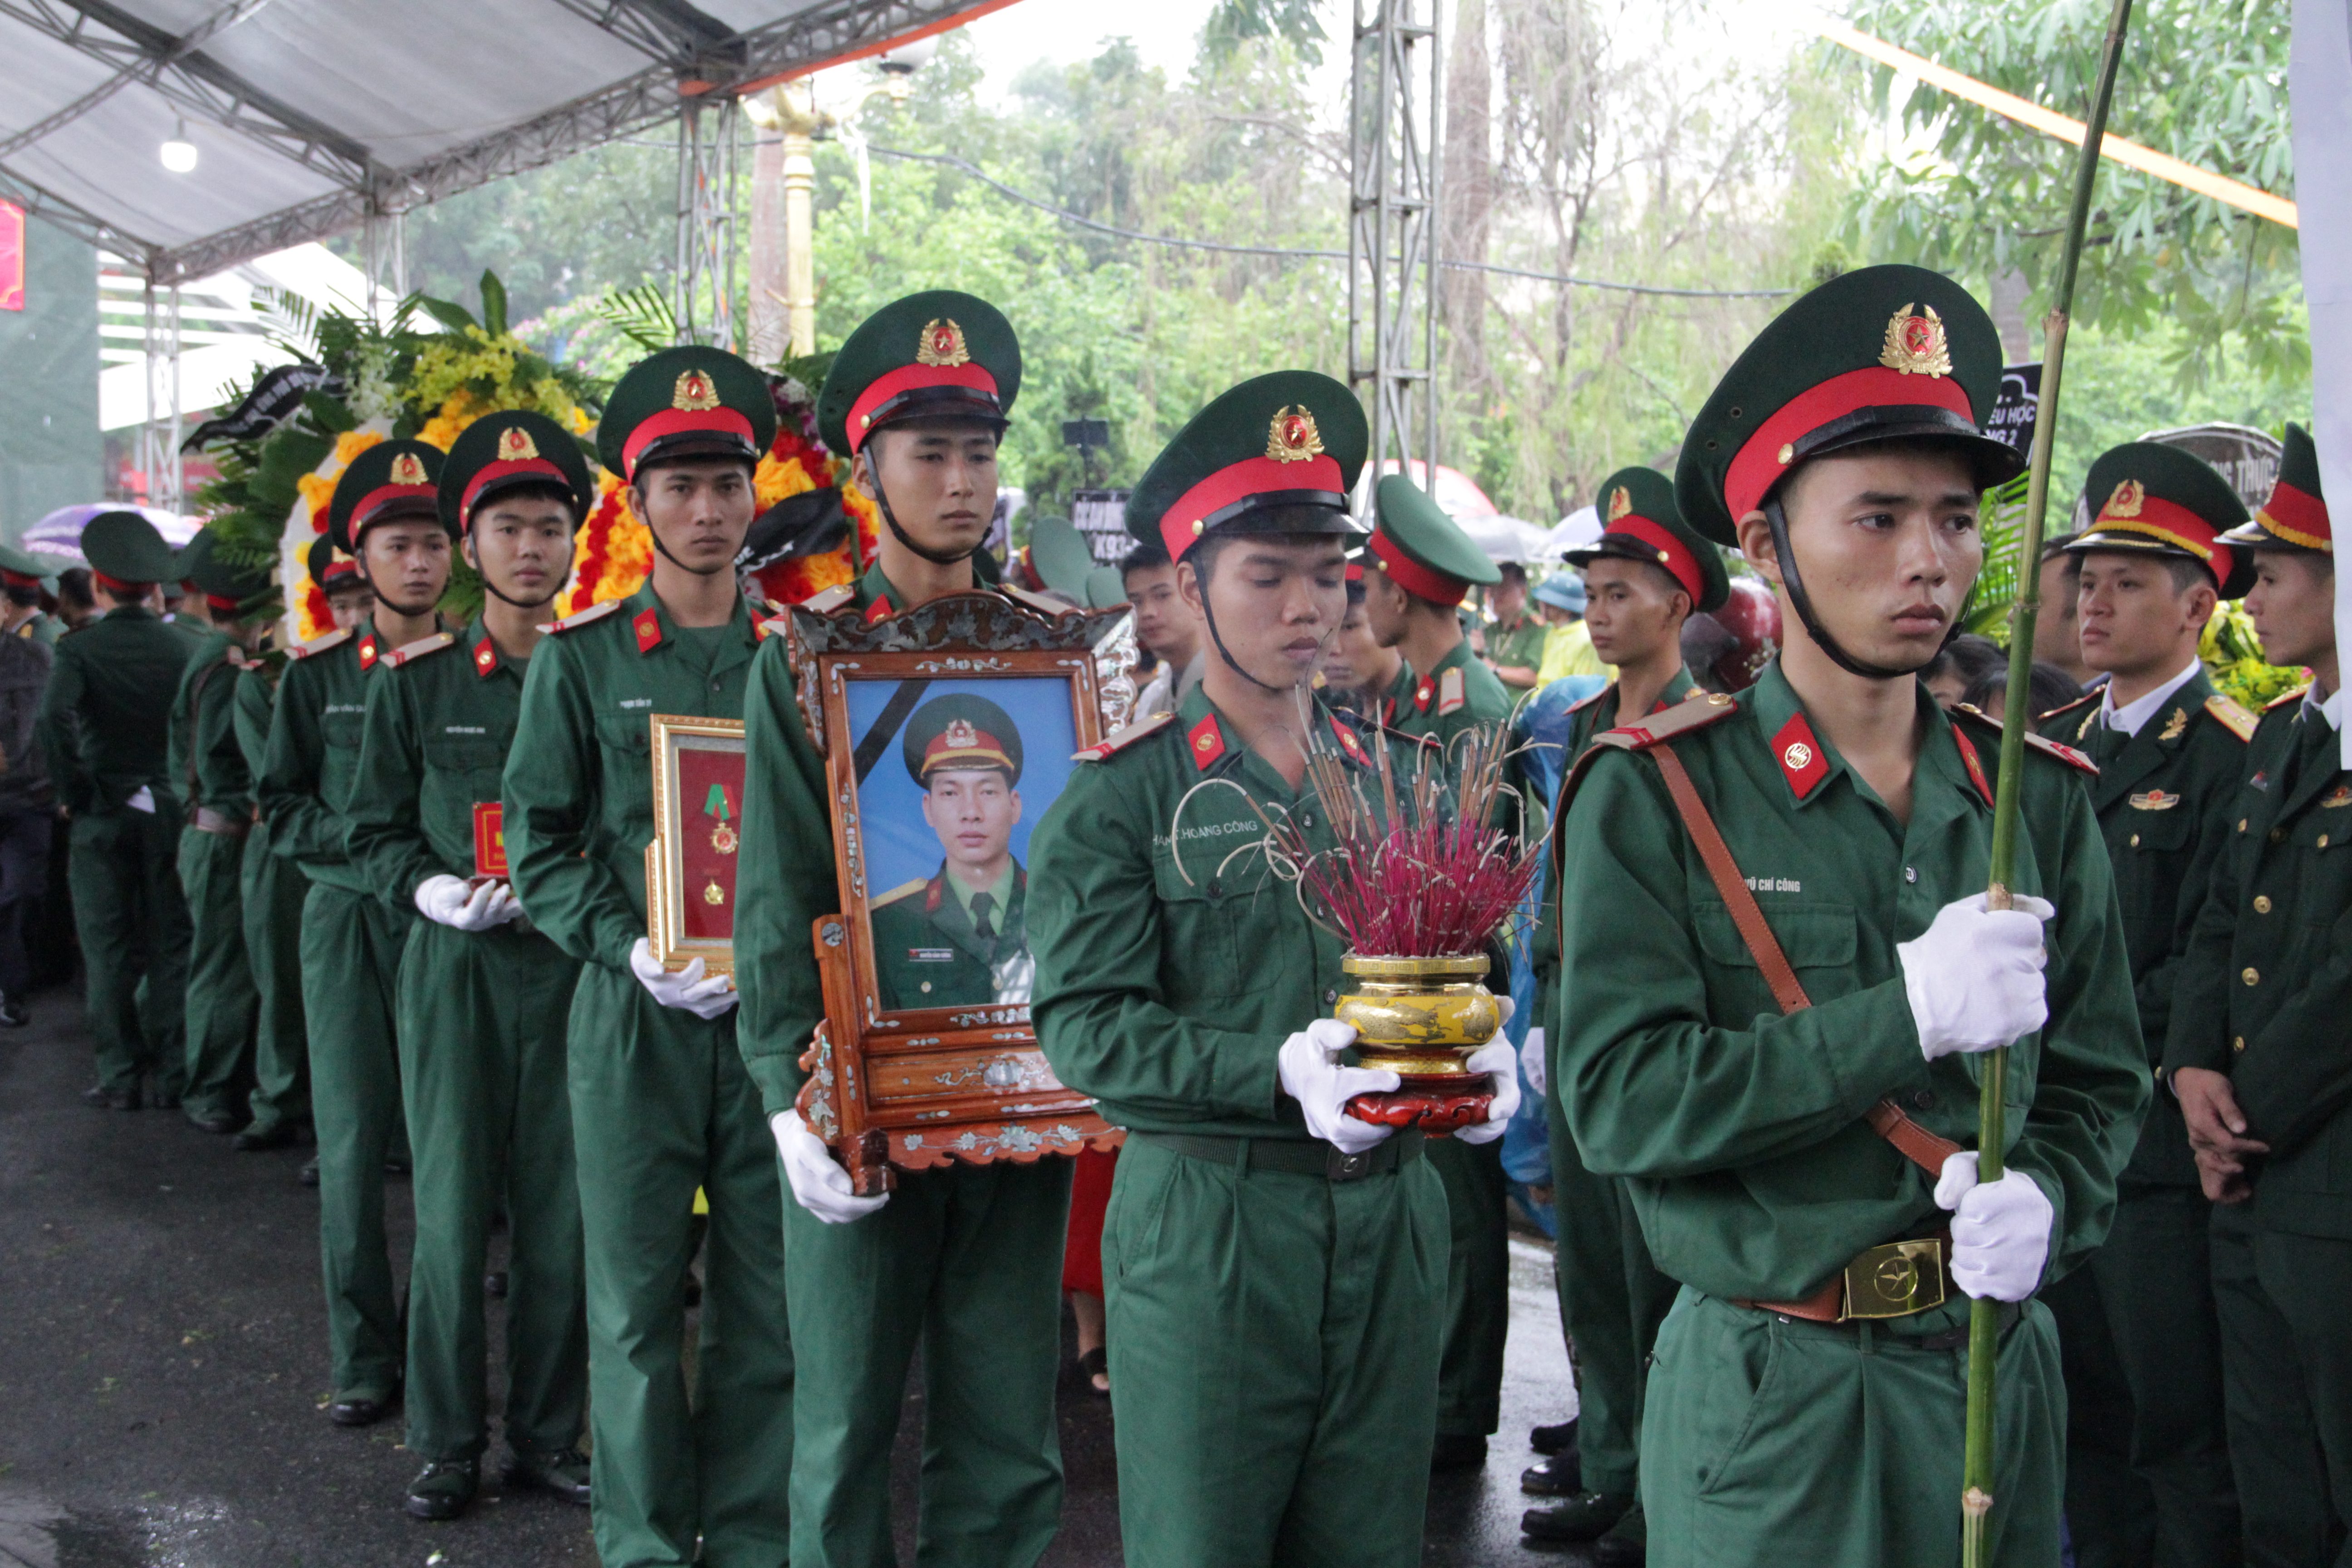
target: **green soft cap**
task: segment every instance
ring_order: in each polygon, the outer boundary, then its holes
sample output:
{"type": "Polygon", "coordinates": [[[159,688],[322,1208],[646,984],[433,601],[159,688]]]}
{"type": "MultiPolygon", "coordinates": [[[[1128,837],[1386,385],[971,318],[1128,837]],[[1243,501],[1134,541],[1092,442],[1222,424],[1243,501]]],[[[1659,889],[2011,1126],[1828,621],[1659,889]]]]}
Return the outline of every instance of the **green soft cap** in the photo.
{"type": "Polygon", "coordinates": [[[88,521],[79,537],[80,549],[93,572],[128,585],[177,581],[176,553],[151,521],[137,511],[118,510],[102,512],[88,521]]]}
{"type": "Polygon", "coordinates": [[[877,310],[856,329],[835,355],[815,404],[820,437],[829,451],[845,457],[855,454],[873,430],[908,418],[947,417],[975,419],[1003,428],[1019,392],[1023,368],[1020,346],[1013,327],[998,308],[971,294],[952,290],[929,290],[904,297],[877,310]]]}

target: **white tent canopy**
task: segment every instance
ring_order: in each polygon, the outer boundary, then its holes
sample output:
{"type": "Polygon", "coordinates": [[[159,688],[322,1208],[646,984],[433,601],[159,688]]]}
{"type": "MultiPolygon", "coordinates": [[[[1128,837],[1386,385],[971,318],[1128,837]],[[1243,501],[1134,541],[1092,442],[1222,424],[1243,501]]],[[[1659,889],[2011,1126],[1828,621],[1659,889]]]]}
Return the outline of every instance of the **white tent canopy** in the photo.
{"type": "Polygon", "coordinates": [[[0,195],[141,266],[157,284],[198,279],[253,258],[362,226],[669,119],[692,103],[712,101],[948,26],[994,5],[988,0],[0,0],[0,52],[12,89],[0,137],[0,195]],[[177,138],[197,148],[196,168],[182,174],[164,168],[159,150],[177,138]]]}

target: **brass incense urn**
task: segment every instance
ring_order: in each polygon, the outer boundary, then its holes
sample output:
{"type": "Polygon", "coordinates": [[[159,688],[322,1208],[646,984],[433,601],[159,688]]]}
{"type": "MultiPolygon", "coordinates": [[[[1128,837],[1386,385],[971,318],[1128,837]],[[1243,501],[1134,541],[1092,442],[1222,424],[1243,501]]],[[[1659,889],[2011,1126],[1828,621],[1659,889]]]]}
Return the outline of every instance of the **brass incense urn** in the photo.
{"type": "Polygon", "coordinates": [[[1485,1120],[1493,1095],[1490,1081],[1466,1068],[1466,1058],[1493,1040],[1502,1026],[1502,1008],[1484,983],[1490,970],[1487,957],[1398,957],[1347,954],[1340,963],[1351,984],[1338,998],[1334,1017],[1356,1029],[1360,1066],[1398,1072],[1402,1087],[1393,1092],[1356,1096],[1349,1103],[1350,1113],[1369,1121],[1444,1132],[1485,1120]]]}

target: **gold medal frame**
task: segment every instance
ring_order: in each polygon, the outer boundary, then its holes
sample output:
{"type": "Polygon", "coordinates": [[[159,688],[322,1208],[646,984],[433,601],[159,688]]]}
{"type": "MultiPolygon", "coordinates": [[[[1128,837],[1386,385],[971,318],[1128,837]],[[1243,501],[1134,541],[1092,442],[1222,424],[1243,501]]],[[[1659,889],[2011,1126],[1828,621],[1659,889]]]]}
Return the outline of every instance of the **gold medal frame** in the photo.
{"type": "MultiPolygon", "coordinates": [[[[700,957],[709,974],[733,973],[735,963],[731,942],[687,935],[685,900],[698,895],[687,886],[686,793],[680,784],[680,754],[689,751],[730,752],[740,758],[745,752],[745,726],[741,721],[659,714],[650,716],[654,837],[646,848],[646,885],[648,940],[651,955],[667,968],[678,969],[700,957]]],[[[719,853],[732,857],[740,828],[722,823],[718,830],[730,841],[719,853]]]]}

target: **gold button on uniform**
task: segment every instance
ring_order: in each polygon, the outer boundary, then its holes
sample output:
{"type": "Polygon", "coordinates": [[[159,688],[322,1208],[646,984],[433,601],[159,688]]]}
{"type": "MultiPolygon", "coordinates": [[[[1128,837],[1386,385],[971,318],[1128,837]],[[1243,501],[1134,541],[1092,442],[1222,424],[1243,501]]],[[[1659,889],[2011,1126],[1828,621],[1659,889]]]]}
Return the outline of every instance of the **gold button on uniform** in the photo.
{"type": "Polygon", "coordinates": [[[2234,1052],[2242,1052],[2245,1048],[2245,1041],[2243,1037],[2235,1037],[2232,1042],[2232,1048],[2234,1052]]]}
{"type": "Polygon", "coordinates": [[[2259,973],[2255,968],[2250,966],[2242,970],[2242,980],[2247,986],[2255,986],[2259,981],[2259,973]]]}
{"type": "Polygon", "coordinates": [[[2267,914],[2272,911],[2273,904],[2267,895],[2259,895],[2252,901],[2254,911],[2260,914],[2267,914]]]}
{"type": "Polygon", "coordinates": [[[2327,847],[2330,842],[2328,834],[2320,834],[2315,840],[2315,847],[2321,849],[2327,847]]]}
{"type": "Polygon", "coordinates": [[[2130,847],[2139,847],[2141,840],[2139,834],[2135,834],[2130,837],[2129,843],[2130,847]]]}
{"type": "Polygon", "coordinates": [[[2249,825],[2249,819],[2242,818],[2237,825],[2237,831],[2241,833],[2247,831],[2249,825]]]}

